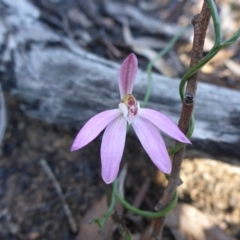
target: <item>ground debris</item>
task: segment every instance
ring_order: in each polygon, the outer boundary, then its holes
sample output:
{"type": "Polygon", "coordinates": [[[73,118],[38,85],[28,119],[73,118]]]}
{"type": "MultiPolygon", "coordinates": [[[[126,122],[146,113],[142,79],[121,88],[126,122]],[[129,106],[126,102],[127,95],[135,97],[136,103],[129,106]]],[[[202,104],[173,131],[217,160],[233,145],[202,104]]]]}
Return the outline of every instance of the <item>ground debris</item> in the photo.
{"type": "MultiPolygon", "coordinates": [[[[106,188],[100,176],[100,156],[99,149],[101,137],[82,150],[74,153],[70,153],[70,147],[78,130],[66,126],[61,127],[30,118],[25,116],[21,110],[22,105],[17,97],[5,93],[8,117],[6,133],[1,146],[0,175],[0,240],[26,239],[33,240],[80,240],[89,238],[90,234],[97,234],[97,228],[95,224],[88,225],[88,218],[100,217],[106,208],[106,188]],[[61,202],[52,181],[40,167],[38,162],[43,158],[48,160],[49,166],[61,185],[62,195],[66,200],[72,212],[72,216],[80,228],[78,233],[74,235],[67,221],[61,202]]],[[[38,18],[51,30],[47,36],[35,28],[30,31],[36,37],[30,41],[21,38],[21,41],[33,44],[47,42],[47,47],[60,45],[61,36],[68,38],[86,50],[95,54],[113,61],[120,62],[132,51],[138,53],[140,67],[145,70],[149,60],[153,59],[182,25],[188,21],[198,10],[200,2],[192,1],[125,0],[121,1],[110,0],[106,1],[62,0],[31,0],[37,6],[37,10],[29,5],[24,6],[26,15],[38,18]],[[146,23],[147,18],[152,24],[146,23]],[[128,32],[126,37],[126,25],[128,32]]],[[[182,174],[183,185],[178,189],[181,201],[190,204],[195,207],[186,206],[186,211],[191,209],[205,220],[206,215],[214,215],[217,219],[215,231],[222,233],[222,229],[228,234],[239,238],[240,210],[240,198],[239,191],[240,174],[238,167],[210,160],[193,160],[184,160],[182,174]]],[[[141,200],[141,209],[152,210],[159,195],[159,185],[163,185],[154,176],[159,176],[159,172],[154,168],[134,137],[130,136],[127,141],[123,162],[131,163],[125,185],[125,196],[131,204],[147,180],[148,192],[143,194],[145,198],[141,200]]],[[[205,66],[199,80],[240,90],[239,72],[240,50],[236,45],[221,52],[205,66]]],[[[191,30],[189,30],[165,58],[157,62],[157,67],[153,70],[172,76],[181,77],[186,70],[189,63],[189,49],[191,45],[191,30]]],[[[226,0],[221,0],[218,5],[225,39],[234,32],[240,23],[239,12],[240,7],[239,3],[226,0]]],[[[0,64],[0,73],[1,81],[6,81],[5,66],[2,66],[2,60],[8,62],[11,57],[11,51],[4,51],[8,47],[16,47],[12,41],[12,33],[5,37],[5,29],[1,24],[0,35],[0,45],[1,49],[0,64]]],[[[130,219],[123,215],[124,223],[133,233],[133,239],[146,240],[143,232],[147,232],[150,221],[146,220],[133,218],[132,214],[126,213],[130,219]]],[[[190,239],[179,230],[175,231],[172,220],[164,231],[164,240],[174,240],[174,233],[177,239],[190,239]]],[[[206,55],[211,47],[214,39],[213,28],[209,28],[208,43],[205,47],[206,55]]],[[[1,14],[10,14],[2,3],[9,0],[0,0],[1,14]]],[[[114,227],[114,224],[110,218],[107,231],[108,237],[114,227]]],[[[239,118],[238,114],[233,112],[232,120],[238,127],[239,118]]],[[[180,219],[181,214],[173,211],[174,217],[180,219]]],[[[178,205],[176,210],[187,205],[178,205]]],[[[221,237],[225,236],[224,232],[221,237]]]]}

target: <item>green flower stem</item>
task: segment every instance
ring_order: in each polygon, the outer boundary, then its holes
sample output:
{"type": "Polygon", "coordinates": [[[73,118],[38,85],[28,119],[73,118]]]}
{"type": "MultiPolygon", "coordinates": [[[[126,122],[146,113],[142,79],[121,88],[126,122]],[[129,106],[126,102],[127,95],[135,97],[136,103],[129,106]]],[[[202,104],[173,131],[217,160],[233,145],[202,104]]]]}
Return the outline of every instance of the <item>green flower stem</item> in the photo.
{"type": "Polygon", "coordinates": [[[170,41],[158,54],[154,59],[149,62],[147,67],[148,83],[147,90],[143,101],[141,105],[141,107],[145,107],[150,97],[152,88],[152,69],[155,61],[164,56],[173,46],[185,30],[186,29],[188,25],[187,25],[180,29],[180,30],[170,41]]]}
{"type": "Polygon", "coordinates": [[[90,222],[90,223],[93,222],[97,224],[99,228],[99,230],[97,231],[101,232],[104,226],[106,221],[112,214],[113,213],[116,202],[116,198],[113,192],[112,191],[111,202],[111,203],[107,211],[103,216],[101,220],[99,219],[92,219],[90,222]]]}
{"type": "Polygon", "coordinates": [[[222,41],[222,35],[221,31],[220,22],[218,14],[216,7],[216,6],[213,0],[207,0],[208,5],[210,9],[211,15],[213,20],[215,33],[215,42],[214,46],[215,46],[219,45],[222,41]]]}
{"type": "Polygon", "coordinates": [[[180,96],[182,101],[184,100],[185,89],[185,85],[188,79],[217,54],[221,49],[230,45],[237,41],[237,40],[240,36],[240,30],[239,28],[230,39],[222,43],[222,37],[219,19],[217,11],[215,4],[213,0],[207,0],[210,9],[214,24],[215,34],[215,43],[213,47],[206,56],[188,71],[184,75],[181,80],[180,84],[179,89],[180,96]]]}
{"type": "Polygon", "coordinates": [[[133,213],[144,217],[155,218],[157,218],[162,217],[166,215],[174,208],[176,204],[178,199],[178,195],[176,191],[172,200],[168,206],[166,208],[159,212],[156,212],[144,211],[134,207],[121,197],[118,192],[117,187],[117,180],[115,180],[113,184],[113,192],[117,199],[121,202],[123,206],[133,213]]]}
{"type": "Polygon", "coordinates": [[[218,53],[221,48],[222,47],[217,46],[215,47],[213,47],[211,51],[200,61],[198,63],[185,73],[181,80],[179,87],[179,93],[182,101],[184,100],[185,90],[185,85],[189,78],[195,73],[210,60],[218,53]]]}
{"type": "MultiPolygon", "coordinates": [[[[194,116],[192,115],[190,122],[190,124],[187,134],[186,134],[188,138],[191,138],[192,135],[194,130],[195,124],[194,116]]],[[[178,151],[183,147],[184,147],[185,144],[183,143],[179,143],[176,145],[168,151],[169,155],[173,155],[174,154],[178,151]]]]}
{"type": "MultiPolygon", "coordinates": [[[[123,205],[126,208],[130,211],[134,213],[145,217],[156,218],[162,217],[169,213],[175,206],[177,202],[178,196],[176,191],[173,198],[173,199],[170,203],[163,211],[157,212],[143,211],[138,209],[134,207],[122,198],[119,194],[117,190],[117,180],[115,180],[113,184],[113,192],[115,196],[123,205]]],[[[148,67],[147,65],[148,85],[147,89],[142,105],[141,103],[142,107],[145,107],[148,101],[151,94],[152,86],[152,69],[155,61],[160,58],[164,56],[173,46],[175,43],[179,38],[187,27],[189,25],[187,25],[181,29],[178,34],[173,37],[163,50],[159,52],[156,58],[149,62],[148,67]]],[[[180,149],[185,145],[182,144],[177,144],[170,152],[170,154],[172,154],[180,149]]],[[[191,135],[194,127],[193,126],[191,133],[190,131],[189,138],[191,135]]],[[[130,127],[128,126],[127,132],[128,131],[130,127]]],[[[167,174],[165,178],[168,178],[167,174]]]]}
{"type": "Polygon", "coordinates": [[[239,28],[230,39],[224,42],[219,46],[223,47],[221,48],[226,47],[232,44],[237,41],[240,36],[240,28],[239,28]]]}
{"type": "MultiPolygon", "coordinates": [[[[184,101],[185,89],[185,85],[188,79],[217,54],[221,49],[230,45],[237,41],[240,36],[240,29],[229,39],[222,43],[222,35],[221,30],[220,23],[217,10],[215,4],[213,0],[207,0],[211,13],[213,19],[215,34],[215,42],[213,47],[205,57],[189,70],[184,75],[181,80],[179,87],[179,93],[182,101],[184,101]]],[[[134,207],[122,198],[119,194],[117,188],[117,180],[115,180],[113,184],[113,192],[111,204],[107,212],[104,216],[104,224],[106,220],[110,215],[113,211],[115,203],[116,197],[123,205],[123,206],[133,213],[146,217],[155,218],[163,217],[167,214],[173,209],[177,202],[178,198],[177,192],[176,191],[172,200],[168,206],[163,210],[159,212],[155,212],[143,211],[138,209],[134,207]]],[[[166,54],[169,51],[180,36],[186,27],[185,27],[174,37],[173,37],[163,50],[159,52],[158,56],[148,64],[147,70],[148,78],[148,87],[141,107],[145,107],[149,99],[151,93],[152,85],[152,69],[155,61],[166,54]]],[[[193,115],[190,120],[190,124],[187,135],[189,139],[191,137],[194,130],[195,121],[193,115]]],[[[172,155],[181,149],[185,145],[182,143],[176,144],[176,146],[169,150],[169,155],[172,155]]],[[[166,178],[169,179],[169,175],[165,174],[166,178]]]]}
{"type": "Polygon", "coordinates": [[[105,217],[103,227],[105,223],[105,222],[112,213],[114,209],[116,200],[116,197],[115,196],[112,192],[111,203],[107,211],[104,216],[105,217]]]}

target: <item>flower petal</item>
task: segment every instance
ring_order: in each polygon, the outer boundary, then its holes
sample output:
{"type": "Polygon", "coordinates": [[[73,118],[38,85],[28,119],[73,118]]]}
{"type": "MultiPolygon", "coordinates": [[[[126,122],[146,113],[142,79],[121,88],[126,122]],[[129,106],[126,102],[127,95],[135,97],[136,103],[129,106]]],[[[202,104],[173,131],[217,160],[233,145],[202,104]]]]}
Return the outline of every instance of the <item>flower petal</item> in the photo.
{"type": "Polygon", "coordinates": [[[171,172],[171,162],[164,142],[157,128],[157,127],[147,120],[143,118],[139,117],[132,125],[134,130],[140,141],[143,147],[148,154],[151,159],[158,169],[167,174],[171,172]]]}
{"type": "Polygon", "coordinates": [[[126,135],[127,123],[126,119],[122,116],[120,116],[109,124],[106,129],[103,136],[101,148],[101,152],[102,172],[102,177],[104,181],[108,184],[114,181],[117,175],[119,170],[120,162],[122,158],[125,143],[126,135]]]}
{"type": "Polygon", "coordinates": [[[134,81],[136,77],[138,68],[138,64],[137,57],[134,55],[136,54],[131,53],[124,61],[121,66],[119,72],[118,78],[119,88],[121,99],[128,94],[131,94],[132,92],[134,81]]]}
{"type": "Polygon", "coordinates": [[[118,109],[112,109],[114,110],[110,110],[102,112],[96,115],[89,120],[83,127],[77,135],[72,145],[71,150],[71,151],[75,151],[83,147],[89,143],[98,136],[103,129],[112,121],[120,115],[122,114],[120,110],[118,109]]]}
{"type": "Polygon", "coordinates": [[[188,138],[187,138],[173,121],[163,114],[154,110],[150,109],[142,108],[140,114],[141,117],[151,122],[156,126],[162,131],[173,138],[181,142],[191,144],[191,143],[188,138]]]}

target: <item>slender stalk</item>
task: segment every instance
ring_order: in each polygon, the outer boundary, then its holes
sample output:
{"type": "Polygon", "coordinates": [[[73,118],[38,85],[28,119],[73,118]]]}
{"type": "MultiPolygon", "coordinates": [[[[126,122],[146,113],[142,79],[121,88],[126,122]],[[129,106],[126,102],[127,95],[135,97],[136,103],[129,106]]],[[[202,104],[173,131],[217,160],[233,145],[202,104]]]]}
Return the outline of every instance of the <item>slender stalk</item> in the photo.
{"type": "Polygon", "coordinates": [[[131,212],[140,216],[154,218],[158,218],[164,216],[170,212],[173,209],[177,202],[178,198],[177,192],[174,193],[173,199],[169,205],[164,209],[162,211],[156,212],[147,211],[141,210],[135,207],[130,204],[125,200],[122,198],[118,192],[117,187],[117,180],[115,180],[113,184],[113,192],[115,196],[122,204],[125,208],[126,208],[131,212]]]}
{"type": "MultiPolygon", "coordinates": [[[[193,115],[192,115],[197,86],[198,71],[203,66],[217,54],[221,49],[230,45],[237,41],[240,36],[240,29],[237,30],[230,39],[222,42],[222,37],[219,19],[214,0],[205,0],[203,6],[201,13],[195,16],[194,17],[192,23],[194,27],[194,40],[191,58],[190,68],[182,78],[179,87],[179,91],[180,97],[183,102],[181,116],[179,122],[179,128],[190,138],[193,132],[195,123],[193,115]],[[206,56],[202,58],[203,49],[206,32],[211,15],[213,19],[215,32],[215,42],[213,47],[206,56]],[[187,83],[186,89],[185,91],[185,86],[187,83]]],[[[177,186],[182,183],[179,176],[182,161],[184,152],[184,144],[178,142],[169,152],[170,156],[174,154],[173,159],[172,172],[170,176],[166,174],[166,177],[169,181],[167,188],[166,188],[163,196],[159,201],[155,208],[156,212],[143,211],[136,208],[131,205],[121,197],[117,190],[117,181],[116,179],[113,185],[113,191],[110,208],[108,210],[101,221],[95,218],[95,222],[99,225],[100,229],[103,227],[106,220],[112,213],[115,205],[115,199],[117,198],[123,205],[126,208],[133,213],[139,215],[146,217],[155,218],[152,235],[152,239],[161,239],[162,232],[164,224],[164,216],[173,209],[177,202],[178,196],[176,190],[177,186]]],[[[154,61],[161,57],[168,52],[181,34],[180,32],[178,35],[174,37],[164,49],[158,54],[157,58],[150,62],[147,69],[148,75],[148,88],[142,105],[145,106],[150,96],[152,87],[152,78],[151,73],[154,61]]]]}
{"type": "Polygon", "coordinates": [[[222,35],[220,23],[219,17],[216,6],[214,0],[207,0],[208,5],[210,10],[214,25],[215,35],[215,41],[214,46],[215,46],[219,45],[222,41],[222,35]]]}
{"type": "Polygon", "coordinates": [[[147,90],[143,100],[143,103],[140,105],[143,107],[145,107],[150,97],[152,88],[152,69],[154,65],[154,62],[160,58],[161,58],[173,47],[176,42],[180,37],[187,27],[189,25],[187,25],[181,29],[170,41],[158,54],[157,57],[150,61],[147,67],[148,83],[147,90]]]}
{"type": "MultiPolygon", "coordinates": [[[[190,67],[192,68],[194,66],[201,60],[203,54],[203,50],[205,37],[211,14],[210,10],[208,6],[207,1],[204,2],[201,13],[193,17],[192,23],[194,28],[194,39],[192,51],[190,67]]],[[[191,122],[194,105],[194,101],[196,93],[197,85],[198,72],[197,71],[188,78],[188,80],[186,89],[186,93],[182,93],[181,99],[182,97],[183,102],[180,120],[179,121],[179,128],[185,133],[187,133],[191,122]]],[[[156,205],[156,210],[160,210],[164,208],[168,205],[172,198],[175,192],[177,187],[181,182],[179,175],[180,175],[180,171],[183,157],[184,153],[184,147],[174,154],[172,162],[172,170],[168,184],[167,188],[165,189],[164,193],[157,206],[156,205]]]]}

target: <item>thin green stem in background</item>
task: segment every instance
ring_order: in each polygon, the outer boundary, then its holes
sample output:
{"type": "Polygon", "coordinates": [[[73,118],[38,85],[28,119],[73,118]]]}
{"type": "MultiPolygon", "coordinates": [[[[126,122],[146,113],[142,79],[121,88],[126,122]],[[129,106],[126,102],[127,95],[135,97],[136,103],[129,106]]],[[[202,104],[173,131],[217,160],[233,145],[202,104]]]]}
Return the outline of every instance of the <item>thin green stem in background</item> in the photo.
{"type": "MultiPolygon", "coordinates": [[[[215,4],[213,0],[207,0],[209,5],[214,24],[215,34],[215,43],[213,47],[205,57],[197,64],[187,71],[187,72],[182,78],[180,83],[179,90],[180,96],[182,101],[184,100],[185,90],[185,85],[188,79],[210,60],[224,47],[228,46],[237,41],[240,35],[240,29],[228,40],[222,43],[222,36],[219,19],[215,4]]],[[[169,51],[173,45],[182,33],[185,28],[177,34],[161,52],[159,52],[158,56],[148,64],[147,70],[148,78],[148,87],[142,104],[143,108],[147,103],[149,99],[151,93],[152,85],[152,74],[151,76],[153,66],[155,61],[161,57],[169,51]]],[[[168,210],[164,209],[163,211],[159,212],[152,212],[142,211],[132,206],[123,199],[117,192],[116,187],[117,182],[115,180],[114,185],[114,191],[115,195],[118,199],[124,206],[126,208],[136,214],[141,215],[147,217],[160,217],[165,216],[169,209],[168,210]]],[[[187,134],[188,138],[192,136],[194,129],[195,122],[193,116],[192,116],[187,134]]],[[[182,143],[176,144],[176,146],[169,150],[169,154],[172,155],[181,149],[185,145],[182,143]]],[[[172,206],[177,197],[176,192],[175,195],[169,206],[172,206]]]]}
{"type": "MultiPolygon", "coordinates": [[[[211,13],[213,19],[215,34],[215,42],[213,47],[205,57],[194,66],[186,72],[182,78],[179,87],[179,92],[181,100],[184,101],[185,89],[185,85],[188,79],[210,60],[223,48],[228,46],[232,44],[237,41],[240,36],[240,29],[229,39],[223,42],[222,41],[222,35],[221,30],[220,23],[217,10],[215,4],[213,0],[207,0],[211,13]]],[[[146,217],[153,218],[157,218],[162,217],[169,213],[173,209],[177,202],[178,196],[176,191],[171,202],[166,208],[159,212],[155,212],[143,211],[138,209],[134,207],[122,198],[119,194],[117,188],[117,178],[113,184],[113,190],[111,204],[107,212],[101,221],[97,219],[93,220],[102,228],[104,225],[106,220],[112,213],[114,209],[116,198],[120,201],[125,208],[134,213],[146,217]]],[[[156,58],[149,62],[147,69],[148,79],[148,85],[147,90],[141,107],[145,107],[148,101],[151,94],[152,86],[152,69],[155,61],[165,55],[169,51],[185,29],[185,26],[177,35],[173,37],[163,50],[159,52],[158,56],[156,58]]],[[[190,138],[193,134],[195,122],[193,116],[192,116],[187,134],[187,137],[190,138]]],[[[172,155],[181,149],[185,145],[182,143],[176,144],[176,146],[169,150],[169,155],[172,155]]],[[[166,176],[167,180],[169,177],[167,174],[166,176]]]]}
{"type": "Polygon", "coordinates": [[[112,214],[113,213],[116,201],[116,198],[113,192],[112,193],[111,202],[109,207],[106,213],[104,214],[102,219],[101,220],[99,219],[93,219],[89,222],[93,222],[97,224],[99,228],[99,230],[97,231],[101,232],[104,226],[106,221],[112,214]]]}
{"type": "Polygon", "coordinates": [[[216,6],[213,0],[207,0],[210,10],[213,21],[215,33],[215,41],[214,46],[219,45],[222,41],[222,35],[220,23],[219,17],[216,6]]]}
{"type": "Polygon", "coordinates": [[[202,67],[216,55],[221,49],[230,45],[237,41],[237,40],[240,36],[240,29],[239,29],[234,33],[232,37],[224,42],[222,42],[222,36],[219,19],[217,11],[215,4],[213,0],[207,0],[211,13],[213,20],[215,32],[215,43],[213,47],[205,57],[194,66],[190,69],[187,72],[182,78],[180,83],[179,90],[180,96],[182,101],[184,100],[185,90],[185,85],[188,79],[202,67]]]}
{"type": "Polygon", "coordinates": [[[145,96],[141,105],[141,107],[145,107],[150,97],[152,88],[152,69],[154,65],[155,61],[162,57],[173,47],[176,42],[180,37],[187,27],[189,25],[186,25],[180,30],[178,34],[176,34],[164,48],[164,49],[161,50],[156,57],[148,63],[147,69],[148,83],[147,90],[145,96]]]}
{"type": "Polygon", "coordinates": [[[118,200],[122,203],[123,206],[133,213],[141,216],[153,218],[157,218],[162,217],[166,215],[174,208],[176,204],[178,199],[178,195],[176,191],[173,198],[173,199],[169,205],[164,209],[162,211],[156,212],[144,211],[134,207],[121,197],[119,193],[118,194],[117,185],[117,180],[115,180],[113,184],[113,190],[114,194],[118,200]]]}

